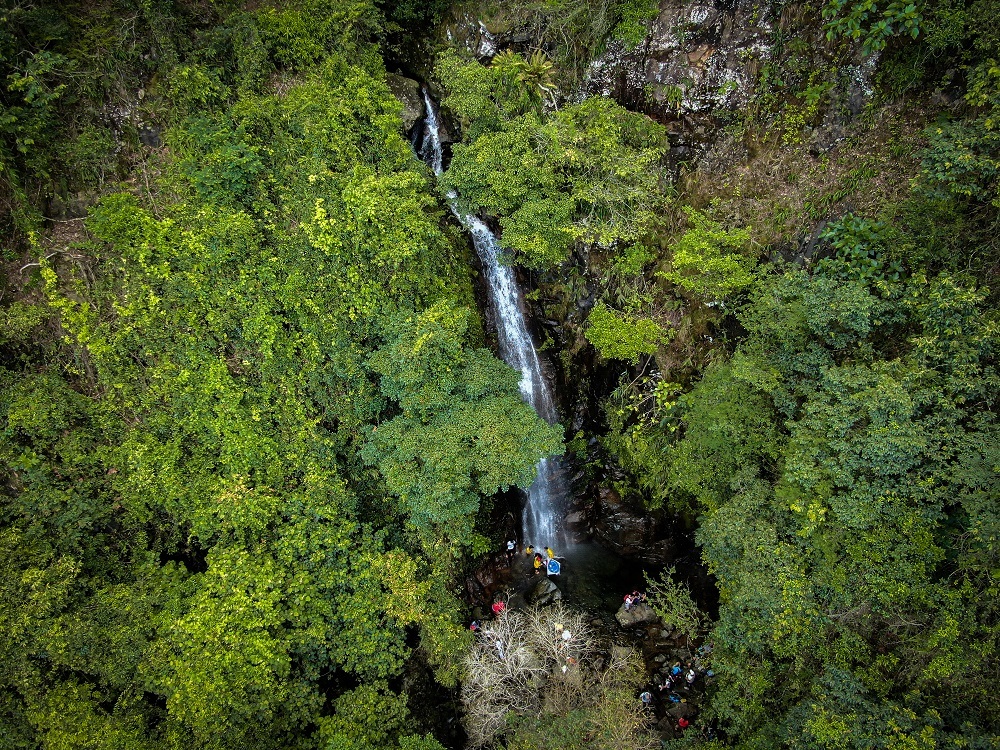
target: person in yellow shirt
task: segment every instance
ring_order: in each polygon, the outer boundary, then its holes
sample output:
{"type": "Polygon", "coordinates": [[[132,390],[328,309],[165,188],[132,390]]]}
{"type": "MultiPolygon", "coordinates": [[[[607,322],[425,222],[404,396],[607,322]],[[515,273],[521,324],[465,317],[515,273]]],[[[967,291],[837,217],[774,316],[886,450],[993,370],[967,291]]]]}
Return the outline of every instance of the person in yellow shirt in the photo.
{"type": "Polygon", "coordinates": [[[545,550],[547,555],[549,559],[553,559],[555,558],[555,554],[551,547],[546,546],[545,550]]]}

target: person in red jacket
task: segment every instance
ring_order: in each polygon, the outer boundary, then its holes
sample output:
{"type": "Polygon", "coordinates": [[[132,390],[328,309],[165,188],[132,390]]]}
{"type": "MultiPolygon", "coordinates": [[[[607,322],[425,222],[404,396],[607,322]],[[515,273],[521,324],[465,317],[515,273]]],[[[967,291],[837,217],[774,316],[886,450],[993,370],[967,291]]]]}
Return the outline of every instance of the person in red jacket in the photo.
{"type": "Polygon", "coordinates": [[[492,606],[492,611],[494,615],[498,616],[503,613],[506,609],[506,604],[501,600],[497,600],[492,606]]]}

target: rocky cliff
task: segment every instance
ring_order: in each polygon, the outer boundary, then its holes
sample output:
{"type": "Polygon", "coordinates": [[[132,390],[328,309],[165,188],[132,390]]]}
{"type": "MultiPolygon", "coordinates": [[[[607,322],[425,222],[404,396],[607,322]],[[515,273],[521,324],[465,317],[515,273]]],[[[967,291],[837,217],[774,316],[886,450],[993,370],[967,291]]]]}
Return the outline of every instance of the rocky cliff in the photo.
{"type": "Polygon", "coordinates": [[[808,61],[809,78],[802,81],[802,88],[814,87],[823,100],[810,114],[816,127],[828,129],[815,137],[829,149],[841,136],[843,118],[858,114],[871,94],[870,78],[874,69],[875,57],[864,58],[856,48],[826,41],[818,11],[803,3],[762,4],[753,0],[721,0],[693,3],[682,0],[662,0],[658,16],[649,25],[645,39],[633,49],[614,41],[589,65],[583,88],[583,95],[604,94],[637,111],[641,111],[666,123],[671,133],[673,162],[694,161],[709,169],[723,168],[746,153],[724,137],[723,127],[760,108],[762,88],[773,89],[775,107],[780,109],[781,99],[795,100],[803,92],[795,87],[796,72],[783,66],[791,52],[795,54],[799,66],[804,56],[808,61]],[[723,147],[712,152],[711,146],[721,141],[723,147]]]}

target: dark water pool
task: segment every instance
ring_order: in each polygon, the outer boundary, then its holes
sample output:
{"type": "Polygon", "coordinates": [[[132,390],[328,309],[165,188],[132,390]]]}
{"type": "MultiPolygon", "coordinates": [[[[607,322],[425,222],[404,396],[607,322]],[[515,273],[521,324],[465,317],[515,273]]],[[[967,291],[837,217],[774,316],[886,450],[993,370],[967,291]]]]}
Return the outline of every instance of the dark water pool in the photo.
{"type": "Polygon", "coordinates": [[[612,613],[617,611],[622,604],[624,595],[633,590],[645,588],[644,571],[656,575],[662,568],[650,566],[639,561],[625,559],[591,541],[570,545],[563,550],[556,550],[563,563],[563,573],[555,581],[563,591],[567,601],[588,611],[596,613],[612,613]]]}

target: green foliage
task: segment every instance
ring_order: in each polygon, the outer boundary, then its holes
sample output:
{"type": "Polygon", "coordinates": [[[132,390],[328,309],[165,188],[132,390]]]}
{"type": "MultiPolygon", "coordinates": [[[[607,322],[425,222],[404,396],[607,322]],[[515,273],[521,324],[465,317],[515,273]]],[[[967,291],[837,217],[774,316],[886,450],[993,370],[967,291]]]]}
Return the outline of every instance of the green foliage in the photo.
{"type": "Polygon", "coordinates": [[[438,57],[434,76],[447,87],[447,95],[442,101],[443,107],[457,118],[467,140],[474,140],[481,134],[501,129],[504,123],[527,113],[540,114],[544,94],[551,93],[550,64],[540,52],[527,60],[512,51],[506,51],[496,56],[491,65],[487,66],[461,58],[453,50],[447,50],[438,57]]]}
{"type": "Polygon", "coordinates": [[[500,218],[505,246],[517,251],[529,266],[553,265],[565,259],[574,244],[609,246],[637,243],[654,225],[660,196],[655,166],[664,153],[664,130],[647,118],[626,111],[608,99],[596,97],[565,108],[544,121],[533,115],[524,115],[466,145],[456,147],[453,162],[441,181],[445,188],[457,191],[460,201],[472,211],[484,211],[500,218]]]}
{"type": "Polygon", "coordinates": [[[586,76],[586,66],[612,42],[622,43],[629,49],[638,46],[646,35],[648,22],[656,18],[660,7],[655,0],[507,0],[503,2],[488,1],[477,4],[476,11],[490,30],[515,31],[527,49],[545,50],[557,66],[559,78],[568,85],[578,84],[586,76]]]}
{"type": "Polygon", "coordinates": [[[0,310],[0,345],[28,342],[39,326],[47,318],[47,311],[44,306],[29,304],[20,301],[16,301],[0,310]]]}
{"type": "Polygon", "coordinates": [[[690,207],[685,207],[685,214],[692,225],[673,246],[672,271],[664,273],[664,277],[703,298],[712,301],[718,301],[747,290],[756,280],[754,272],[757,259],[750,255],[750,229],[726,230],[703,214],[690,207]]]}
{"type": "Polygon", "coordinates": [[[826,21],[827,39],[833,39],[839,37],[862,41],[863,50],[868,54],[882,50],[893,36],[906,35],[916,39],[922,28],[924,7],[922,2],[909,2],[905,0],[893,0],[881,6],[874,0],[862,0],[856,3],[845,0],[831,0],[823,7],[823,17],[826,21]]]}
{"type": "Polygon", "coordinates": [[[647,591],[650,605],[666,627],[673,629],[691,642],[700,635],[707,619],[692,598],[690,589],[685,583],[676,581],[676,569],[670,568],[661,572],[655,579],[646,574],[647,591]]]}
{"type": "Polygon", "coordinates": [[[665,337],[665,332],[655,321],[646,319],[636,319],[609,308],[601,301],[593,309],[588,317],[588,327],[585,334],[588,341],[595,346],[602,356],[611,359],[620,359],[636,362],[640,354],[654,354],[665,337]]]}
{"type": "Polygon", "coordinates": [[[84,127],[67,149],[65,160],[71,167],[76,176],[76,182],[81,185],[102,185],[108,176],[114,174],[116,165],[115,154],[116,146],[112,132],[107,128],[89,125],[84,127]]]}
{"type": "Polygon", "coordinates": [[[256,21],[262,43],[278,66],[301,72],[320,61],[331,51],[352,49],[377,28],[379,15],[372,0],[307,0],[293,4],[282,4],[264,8],[256,13],[256,21]]]}
{"type": "Polygon", "coordinates": [[[320,748],[387,748],[394,744],[391,740],[397,738],[404,728],[409,717],[404,698],[388,690],[387,686],[382,685],[365,685],[345,693],[335,700],[333,716],[322,719],[319,734],[320,748]]]}
{"type": "Polygon", "coordinates": [[[693,498],[701,515],[697,538],[720,585],[720,614],[713,630],[713,667],[721,679],[711,710],[747,745],[780,744],[779,737],[798,737],[806,747],[893,746],[879,739],[895,735],[902,742],[985,740],[997,733],[995,714],[981,682],[989,669],[983,659],[998,646],[992,610],[975,591],[993,586],[980,557],[960,541],[995,516],[982,504],[996,492],[994,457],[1000,437],[993,419],[996,346],[1000,329],[981,292],[947,276],[898,278],[876,262],[891,234],[877,224],[849,216],[828,230],[839,255],[810,275],[798,270],[765,280],[739,318],[748,334],[728,361],[711,364],[699,382],[670,409],[667,421],[642,427],[643,451],[621,436],[608,444],[646,463],[670,495],[693,498]],[[908,646],[900,648],[897,634],[906,633],[908,646]]]}
{"type": "Polygon", "coordinates": [[[462,345],[469,312],[438,304],[415,317],[399,321],[390,341],[371,358],[370,366],[382,375],[382,393],[397,402],[403,413],[374,429],[363,454],[367,462],[378,465],[390,491],[401,499],[414,526],[424,531],[441,530],[451,539],[470,539],[472,529],[469,524],[478,508],[478,498],[516,485],[527,488],[534,479],[534,463],[560,450],[561,437],[559,429],[545,425],[519,397],[516,373],[484,350],[464,350],[462,345]]]}
{"type": "Polygon", "coordinates": [[[173,68],[166,83],[169,95],[174,105],[184,112],[196,112],[208,107],[220,104],[228,98],[228,90],[211,71],[202,66],[192,65],[173,68]]]}
{"type": "Polygon", "coordinates": [[[654,0],[627,0],[618,4],[616,10],[619,16],[617,23],[612,32],[613,37],[622,41],[630,48],[635,48],[642,42],[646,35],[648,22],[656,18],[659,12],[659,3],[654,0]]]}
{"type": "Polygon", "coordinates": [[[820,239],[829,243],[834,253],[833,257],[822,258],[816,265],[816,272],[821,275],[872,284],[880,280],[900,281],[902,269],[898,261],[889,261],[887,256],[892,237],[888,227],[880,222],[873,222],[852,214],[847,214],[839,220],[828,224],[820,235],[820,239]]]}
{"type": "MultiPolygon", "coordinates": [[[[5,489],[0,503],[0,616],[6,624],[0,654],[0,731],[24,747],[224,748],[319,747],[441,749],[432,737],[415,734],[405,710],[408,695],[390,693],[408,659],[420,659],[452,686],[470,634],[461,625],[453,578],[483,495],[531,480],[537,459],[560,450],[559,429],[544,424],[518,397],[516,374],[481,347],[464,256],[440,228],[443,212],[401,131],[400,110],[366,37],[376,13],[371,3],[320,1],[240,12],[220,24],[207,9],[198,26],[149,3],[143,11],[163,55],[154,89],[171,120],[160,162],[133,182],[142,192],[105,194],[86,219],[87,237],[41,261],[34,292],[44,302],[5,302],[0,350],[0,468],[5,489]],[[285,75],[279,91],[267,86],[273,70],[285,75]],[[173,25],[183,27],[191,38],[174,45],[173,25]]],[[[80,181],[101,180],[108,160],[108,132],[84,126],[74,131],[80,181]]],[[[56,65],[17,90],[39,102],[60,70],[56,65]]]]}
{"type": "Polygon", "coordinates": [[[604,406],[610,429],[601,442],[614,456],[618,464],[633,477],[647,507],[655,510],[669,504],[676,513],[691,513],[691,508],[673,490],[668,473],[671,466],[663,461],[666,444],[679,427],[678,412],[678,397],[682,390],[679,384],[664,381],[652,376],[644,376],[635,381],[623,382],[607,401],[604,406]]]}
{"type": "Polygon", "coordinates": [[[254,730],[257,723],[267,725],[273,722],[275,713],[289,698],[288,674],[291,666],[287,643],[277,637],[284,620],[279,604],[284,586],[273,559],[256,555],[252,558],[242,550],[217,549],[208,558],[209,569],[185,615],[171,626],[169,640],[171,649],[169,673],[163,686],[168,697],[167,708],[174,719],[190,728],[195,745],[230,746],[246,742],[245,736],[254,730]]]}
{"type": "Polygon", "coordinates": [[[974,69],[966,99],[982,116],[955,121],[946,121],[930,127],[925,133],[930,143],[923,153],[921,177],[931,195],[949,195],[1000,206],[1000,191],[997,186],[1000,175],[1000,66],[993,59],[974,69]]]}
{"type": "Polygon", "coordinates": [[[530,108],[536,111],[541,110],[544,96],[554,97],[553,65],[542,51],[536,50],[527,59],[511,51],[510,49],[495,56],[491,63],[491,67],[496,69],[507,90],[522,90],[530,108]]]}
{"type": "Polygon", "coordinates": [[[12,139],[14,148],[23,155],[44,148],[54,123],[55,104],[66,89],[66,84],[57,84],[52,80],[67,73],[73,66],[64,55],[43,50],[30,55],[22,67],[15,68],[6,78],[6,90],[11,96],[11,104],[5,107],[0,123],[5,136],[12,139]]]}

